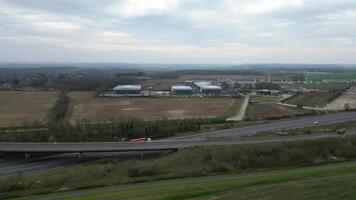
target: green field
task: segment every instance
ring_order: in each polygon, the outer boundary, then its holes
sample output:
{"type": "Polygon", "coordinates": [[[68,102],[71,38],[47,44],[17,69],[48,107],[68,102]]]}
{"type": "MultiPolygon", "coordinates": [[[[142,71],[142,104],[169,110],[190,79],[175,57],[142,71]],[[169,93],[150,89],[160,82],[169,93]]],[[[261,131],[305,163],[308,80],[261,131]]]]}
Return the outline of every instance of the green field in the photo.
{"type": "Polygon", "coordinates": [[[334,91],[344,91],[351,87],[352,86],[348,83],[306,83],[308,84],[300,83],[291,83],[293,84],[284,83],[279,85],[284,89],[304,89],[302,88],[309,89],[327,90],[334,91]]]}
{"type": "Polygon", "coordinates": [[[291,97],[284,101],[285,103],[295,105],[299,105],[311,107],[317,107],[321,108],[325,106],[337,97],[340,95],[336,93],[316,92],[305,92],[307,93],[298,94],[291,97]]]}
{"type": "Polygon", "coordinates": [[[329,80],[344,81],[355,80],[356,78],[356,73],[354,70],[353,72],[343,73],[339,73],[325,74],[319,73],[321,74],[309,74],[307,78],[315,82],[319,82],[325,80],[329,80]]]}
{"type": "Polygon", "coordinates": [[[280,170],[241,174],[202,177],[151,182],[121,186],[106,187],[45,195],[21,198],[17,200],[48,199],[97,200],[116,200],[120,199],[131,200],[136,200],[143,199],[147,200],[164,199],[168,200],[189,199],[199,200],[212,199],[232,199],[255,199],[266,200],[307,199],[314,200],[325,199],[341,199],[345,200],[352,199],[356,196],[356,162],[334,164],[323,166],[301,168],[284,170],[280,170]]]}

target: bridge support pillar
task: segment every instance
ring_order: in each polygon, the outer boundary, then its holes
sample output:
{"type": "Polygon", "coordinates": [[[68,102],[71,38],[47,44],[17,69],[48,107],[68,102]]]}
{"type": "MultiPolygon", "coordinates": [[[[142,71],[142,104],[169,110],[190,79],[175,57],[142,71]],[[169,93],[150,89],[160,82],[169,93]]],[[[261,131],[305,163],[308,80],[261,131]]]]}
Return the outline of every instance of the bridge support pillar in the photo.
{"type": "Polygon", "coordinates": [[[30,153],[25,153],[25,160],[29,159],[30,157],[30,153]]]}
{"type": "Polygon", "coordinates": [[[142,151],[140,154],[141,159],[142,158],[144,158],[144,153],[142,151]]]}
{"type": "Polygon", "coordinates": [[[78,152],[78,159],[81,160],[82,160],[83,154],[82,152],[78,152]]]}

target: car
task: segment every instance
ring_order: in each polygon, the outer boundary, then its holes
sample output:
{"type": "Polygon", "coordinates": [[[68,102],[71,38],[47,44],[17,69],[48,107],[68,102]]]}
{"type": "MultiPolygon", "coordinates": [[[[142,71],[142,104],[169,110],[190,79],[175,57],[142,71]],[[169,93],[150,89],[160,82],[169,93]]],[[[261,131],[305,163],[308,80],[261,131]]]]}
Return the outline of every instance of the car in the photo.
{"type": "Polygon", "coordinates": [[[313,124],[314,125],[318,125],[320,123],[318,121],[314,121],[313,124]]]}

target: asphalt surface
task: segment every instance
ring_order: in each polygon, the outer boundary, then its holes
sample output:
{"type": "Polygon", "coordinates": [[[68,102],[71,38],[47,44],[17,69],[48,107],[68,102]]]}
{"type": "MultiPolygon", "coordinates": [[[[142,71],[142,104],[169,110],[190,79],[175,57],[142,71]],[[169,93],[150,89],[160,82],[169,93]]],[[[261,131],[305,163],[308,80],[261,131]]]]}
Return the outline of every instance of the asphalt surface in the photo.
{"type": "MultiPolygon", "coordinates": [[[[139,156],[159,152],[151,150],[151,151],[116,152],[110,153],[84,153],[81,160],[78,159],[78,153],[70,153],[48,156],[37,158],[31,158],[27,160],[19,159],[13,161],[9,160],[0,160],[0,177],[5,177],[19,174],[20,173],[25,173],[27,174],[31,173],[44,172],[51,170],[60,169],[65,167],[78,165],[90,162],[98,159],[111,157],[120,158],[132,156],[139,156]]],[[[201,146],[214,146],[223,145],[246,144],[257,144],[281,142],[286,142],[306,140],[316,140],[326,138],[344,137],[346,136],[341,136],[334,133],[323,133],[319,134],[306,135],[292,136],[287,136],[265,139],[254,139],[222,140],[188,141],[160,142],[160,141],[143,144],[154,148],[164,145],[165,148],[172,147],[176,148],[177,145],[183,148],[201,146]]],[[[100,143],[100,145],[107,145],[111,148],[116,148],[117,143],[100,143]]],[[[356,135],[356,132],[350,132],[346,135],[349,136],[356,135]]],[[[92,144],[85,144],[84,148],[86,148],[92,144]]]]}
{"type": "MultiPolygon", "coordinates": [[[[185,136],[145,143],[127,142],[108,142],[104,143],[100,142],[94,143],[0,143],[0,152],[6,153],[7,152],[16,153],[14,152],[23,153],[64,153],[87,152],[115,152],[138,151],[172,150],[196,146],[216,145],[239,144],[243,143],[248,144],[256,142],[255,140],[251,141],[245,140],[241,141],[231,140],[225,140],[221,141],[216,139],[246,136],[244,135],[252,135],[259,132],[268,132],[308,127],[313,126],[313,122],[319,122],[318,126],[345,122],[350,121],[356,121],[356,112],[345,112],[343,113],[337,113],[320,116],[311,117],[299,119],[293,119],[266,124],[241,128],[217,131],[206,133],[185,136]]],[[[261,142],[271,142],[266,139],[261,142]]],[[[327,137],[326,135],[322,137],[327,137]]]]}
{"type": "MultiPolygon", "coordinates": [[[[297,136],[287,136],[264,139],[244,139],[239,137],[247,135],[252,135],[256,133],[276,131],[313,126],[313,121],[319,121],[319,126],[323,125],[339,123],[350,121],[356,121],[356,112],[349,112],[345,113],[337,113],[320,116],[309,117],[296,119],[297,118],[267,124],[247,127],[199,134],[179,137],[155,141],[148,143],[134,143],[130,142],[122,143],[113,142],[105,143],[10,143],[0,143],[0,152],[22,153],[26,152],[35,153],[66,153],[59,155],[36,158],[31,158],[27,160],[16,160],[0,159],[0,177],[14,175],[20,173],[27,173],[40,172],[52,169],[57,169],[65,166],[79,164],[86,161],[94,160],[100,158],[107,157],[107,154],[96,152],[108,152],[117,156],[124,156],[129,154],[134,155],[139,155],[153,151],[162,150],[174,150],[200,146],[209,146],[241,144],[255,144],[279,142],[286,142],[304,140],[312,140],[325,138],[340,137],[339,135],[333,133],[329,134],[316,134],[297,136]],[[72,152],[87,152],[83,154],[83,160],[78,160],[78,154],[72,152]],[[133,151],[128,154],[127,151],[133,151]]],[[[356,133],[348,131],[347,135],[355,135],[356,133]]]]}
{"type": "MultiPolygon", "coordinates": [[[[232,139],[210,140],[188,140],[156,141],[144,143],[128,142],[105,142],[83,143],[59,143],[55,144],[51,143],[1,143],[0,148],[0,152],[23,153],[55,153],[98,152],[114,152],[143,151],[153,151],[176,150],[193,147],[204,146],[219,146],[224,145],[247,144],[259,144],[266,143],[285,142],[326,138],[341,137],[335,133],[324,133],[322,134],[316,134],[293,136],[276,137],[263,139],[232,139]]],[[[356,134],[355,132],[348,132],[348,136],[356,134]]]]}
{"type": "Polygon", "coordinates": [[[298,118],[295,118],[281,121],[267,124],[252,126],[241,128],[231,129],[211,132],[193,135],[178,137],[170,139],[165,140],[174,140],[197,139],[208,139],[230,137],[238,137],[246,135],[251,135],[260,132],[268,132],[285,130],[292,129],[302,128],[314,126],[312,123],[316,121],[319,122],[318,126],[347,122],[352,121],[356,121],[356,112],[344,112],[340,113],[335,113],[318,116],[298,118]]]}

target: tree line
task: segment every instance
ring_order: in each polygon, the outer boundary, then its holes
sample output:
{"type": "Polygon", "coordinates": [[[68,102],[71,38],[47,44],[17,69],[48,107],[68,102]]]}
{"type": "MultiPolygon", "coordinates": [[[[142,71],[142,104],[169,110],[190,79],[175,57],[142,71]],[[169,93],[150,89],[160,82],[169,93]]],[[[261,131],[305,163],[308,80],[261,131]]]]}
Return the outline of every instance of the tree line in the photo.
{"type": "Polygon", "coordinates": [[[102,123],[96,123],[89,121],[84,121],[78,122],[73,125],[68,124],[51,122],[46,129],[32,129],[30,127],[21,131],[14,129],[4,130],[0,130],[0,141],[3,142],[98,142],[121,141],[125,141],[129,139],[143,137],[148,137],[156,139],[160,138],[169,137],[182,133],[197,131],[201,130],[203,124],[213,124],[226,122],[224,118],[212,118],[208,119],[202,118],[193,118],[191,119],[178,119],[176,120],[162,119],[154,121],[149,121],[134,119],[125,119],[102,123]]]}

